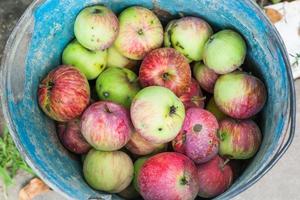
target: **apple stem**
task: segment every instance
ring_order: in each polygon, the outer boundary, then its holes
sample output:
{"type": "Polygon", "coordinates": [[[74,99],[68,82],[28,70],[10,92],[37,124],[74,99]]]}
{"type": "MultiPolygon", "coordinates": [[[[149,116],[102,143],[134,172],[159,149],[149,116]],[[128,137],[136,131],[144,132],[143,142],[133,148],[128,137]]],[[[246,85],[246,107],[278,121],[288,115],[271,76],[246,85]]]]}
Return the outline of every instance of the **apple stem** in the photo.
{"type": "Polygon", "coordinates": [[[227,157],[223,164],[223,169],[227,163],[230,162],[230,159],[228,158],[227,157]]]}
{"type": "Polygon", "coordinates": [[[202,101],[204,101],[206,98],[206,96],[202,97],[198,96],[193,96],[192,98],[192,102],[196,104],[198,106],[199,106],[199,102],[202,101]]]}

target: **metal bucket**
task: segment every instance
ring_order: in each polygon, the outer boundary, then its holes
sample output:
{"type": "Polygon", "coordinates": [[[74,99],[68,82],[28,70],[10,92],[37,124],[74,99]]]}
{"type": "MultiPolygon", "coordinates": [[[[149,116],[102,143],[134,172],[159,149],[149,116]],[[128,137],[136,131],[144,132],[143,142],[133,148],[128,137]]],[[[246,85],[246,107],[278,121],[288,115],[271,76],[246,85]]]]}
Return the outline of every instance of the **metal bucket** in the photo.
{"type": "Polygon", "coordinates": [[[295,124],[295,94],[292,76],[286,50],[278,34],[259,8],[252,1],[232,0],[150,0],[35,0],[26,11],[11,35],[6,47],[1,70],[1,77],[2,103],[3,111],[11,133],[20,151],[24,156],[29,164],[43,180],[55,190],[67,197],[73,199],[88,199],[93,197],[101,199],[120,199],[117,195],[108,194],[91,189],[85,182],[82,176],[80,161],[71,156],[60,144],[56,135],[53,121],[46,117],[38,107],[37,98],[37,90],[39,82],[44,75],[60,63],[61,53],[65,46],[73,37],[73,24],[76,16],[81,9],[89,5],[99,3],[106,5],[116,12],[119,12],[128,6],[139,5],[153,9],[163,18],[169,18],[168,12],[175,17],[180,13],[184,15],[189,15],[202,17],[210,23],[216,31],[221,28],[232,28],[240,32],[246,39],[248,48],[247,59],[247,66],[254,74],[262,79],[266,85],[268,92],[268,99],[266,105],[259,117],[259,125],[263,133],[263,140],[261,148],[243,173],[228,190],[215,199],[229,199],[245,190],[263,176],[278,160],[288,148],[294,136],[295,124]]]}

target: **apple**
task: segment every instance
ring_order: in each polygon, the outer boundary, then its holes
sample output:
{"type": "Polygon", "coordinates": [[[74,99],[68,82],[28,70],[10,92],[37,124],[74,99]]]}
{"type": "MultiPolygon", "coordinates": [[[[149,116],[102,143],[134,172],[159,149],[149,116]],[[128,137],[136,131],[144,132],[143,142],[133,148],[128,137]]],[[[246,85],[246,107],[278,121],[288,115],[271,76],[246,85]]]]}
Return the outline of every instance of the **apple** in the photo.
{"type": "Polygon", "coordinates": [[[77,69],[71,66],[61,65],[56,68],[48,73],[46,77],[40,82],[38,89],[38,102],[41,108],[47,116],[57,121],[64,122],[68,121],[80,116],[85,109],[88,105],[90,100],[90,90],[88,81],[84,75],[77,69]]]}
{"type": "Polygon", "coordinates": [[[135,73],[128,69],[124,68],[116,67],[112,67],[114,68],[109,68],[104,71],[100,75],[97,79],[96,84],[96,89],[98,96],[100,100],[106,100],[114,102],[122,105],[127,108],[129,108],[131,104],[133,98],[137,93],[140,89],[138,78],[135,73]]]}
{"type": "Polygon", "coordinates": [[[200,186],[198,195],[203,198],[211,198],[216,196],[222,193],[229,188],[232,183],[233,177],[232,169],[231,168],[221,157],[217,155],[213,159],[206,163],[199,165],[198,166],[198,178],[200,186]]]}
{"type": "Polygon", "coordinates": [[[182,154],[177,153],[173,152],[164,152],[166,153],[161,153],[149,158],[142,166],[138,175],[138,185],[140,192],[141,196],[146,200],[164,200],[171,199],[190,200],[194,199],[197,195],[200,186],[197,179],[197,169],[193,162],[187,157],[182,154]]]}
{"type": "Polygon", "coordinates": [[[147,155],[158,151],[158,152],[163,150],[166,148],[166,144],[157,144],[148,142],[147,140],[143,138],[140,134],[135,131],[132,135],[130,140],[129,141],[126,145],[126,148],[132,153],[136,155],[147,155]]]}
{"type": "Polygon", "coordinates": [[[86,181],[92,188],[103,191],[112,193],[116,193],[120,192],[126,188],[131,183],[133,176],[133,164],[129,156],[125,153],[121,151],[116,151],[110,152],[98,151],[94,149],[90,150],[85,159],[83,165],[83,174],[86,181]]]}
{"type": "Polygon", "coordinates": [[[191,70],[186,58],[176,50],[172,48],[160,48],[154,50],[147,54],[147,55],[142,62],[139,73],[140,82],[143,87],[155,85],[162,86],[168,88],[174,92],[177,96],[181,96],[183,94],[188,91],[191,83],[191,70]]]}
{"type": "Polygon", "coordinates": [[[147,53],[154,49],[158,48],[162,45],[163,41],[163,28],[161,23],[157,17],[153,12],[146,8],[137,6],[132,6],[122,11],[119,16],[120,26],[120,30],[117,38],[115,42],[115,46],[122,55],[131,59],[136,60],[142,60],[147,53]]]}
{"type": "Polygon", "coordinates": [[[100,101],[95,103],[94,103],[87,108],[83,114],[81,120],[81,131],[84,137],[90,145],[92,145],[95,149],[105,151],[113,151],[123,148],[129,140],[133,131],[133,128],[130,119],[129,112],[122,106],[112,102],[104,101],[100,101]]]}
{"type": "Polygon", "coordinates": [[[202,108],[204,107],[204,103],[205,97],[204,98],[202,92],[198,83],[193,77],[190,85],[188,91],[179,97],[181,101],[182,101],[184,105],[186,110],[193,107],[198,107],[202,108]]]}
{"type": "Polygon", "coordinates": [[[213,114],[217,119],[219,121],[227,117],[224,113],[220,111],[220,110],[217,106],[215,102],[214,97],[211,97],[206,106],[206,110],[207,110],[213,114]]]}
{"type": "Polygon", "coordinates": [[[203,109],[199,108],[191,108],[186,111],[185,119],[181,130],[174,140],[173,139],[172,144],[174,151],[184,154],[193,160],[197,164],[204,163],[208,161],[217,155],[218,151],[219,141],[217,135],[217,131],[219,126],[217,120],[214,115],[207,111],[203,109]]]}
{"type": "Polygon", "coordinates": [[[215,84],[219,76],[218,74],[217,74],[211,69],[206,66],[201,62],[196,62],[193,67],[193,74],[194,76],[197,80],[201,88],[210,93],[213,93],[215,84]]]}
{"type": "Polygon", "coordinates": [[[216,104],[221,111],[225,114],[231,117],[239,119],[246,119],[251,117],[258,113],[263,107],[266,101],[267,94],[266,89],[262,81],[254,76],[245,73],[239,72],[234,72],[222,76],[218,79],[215,85],[214,92],[214,99],[216,104]]]}
{"type": "Polygon", "coordinates": [[[180,130],[184,120],[185,115],[185,111],[183,103],[180,100],[173,92],[166,88],[158,86],[151,86],[143,89],[137,93],[133,100],[130,110],[131,115],[131,119],[136,130],[141,136],[149,142],[159,144],[166,143],[174,139],[180,130]]]}
{"type": "Polygon", "coordinates": [[[167,29],[165,35],[163,36],[168,37],[164,39],[166,45],[174,48],[180,52],[190,61],[198,61],[202,60],[203,56],[204,48],[205,44],[213,33],[212,29],[209,24],[205,21],[199,18],[195,17],[183,17],[183,18],[176,20],[171,21],[169,25],[167,25],[167,29]]]}
{"type": "Polygon", "coordinates": [[[258,150],[261,143],[262,137],[261,132],[259,128],[255,122],[251,120],[237,120],[226,118],[220,122],[220,128],[218,134],[220,140],[219,155],[227,157],[231,159],[248,159],[254,156],[258,150]]]}
{"type": "Polygon", "coordinates": [[[118,51],[114,45],[112,45],[108,50],[107,66],[110,67],[125,67],[129,69],[133,69],[137,64],[137,61],[133,60],[130,59],[124,56],[118,51]]]}
{"type": "Polygon", "coordinates": [[[205,45],[203,56],[203,60],[206,66],[213,70],[219,74],[225,74],[233,71],[240,67],[243,63],[245,59],[246,55],[246,44],[244,40],[241,35],[236,32],[232,30],[226,29],[228,30],[223,30],[211,36],[205,45]]]}
{"type": "Polygon", "coordinates": [[[75,39],[70,43],[67,46],[64,50],[62,56],[62,60],[63,64],[70,65],[71,65],[77,68],[86,76],[88,80],[92,80],[98,77],[99,74],[105,69],[107,61],[107,50],[99,51],[92,51],[85,48],[75,39]]]}
{"type": "Polygon", "coordinates": [[[103,6],[99,5],[93,5],[95,6],[90,6],[83,9],[77,16],[74,25],[74,33],[77,40],[82,45],[86,48],[94,51],[97,50],[103,50],[111,46],[115,40],[119,32],[119,24],[118,19],[114,13],[109,9],[103,6]]]}
{"type": "Polygon", "coordinates": [[[91,147],[84,138],[81,133],[80,124],[80,119],[77,118],[62,124],[61,122],[57,123],[57,132],[60,140],[64,147],[70,151],[77,154],[84,154],[88,152],[91,148],[91,147]]]}
{"type": "Polygon", "coordinates": [[[138,183],[138,178],[140,171],[141,168],[146,161],[149,157],[142,157],[138,159],[134,162],[134,171],[133,184],[136,191],[140,192],[140,191],[138,183]]]}
{"type": "Polygon", "coordinates": [[[169,21],[165,28],[164,37],[164,47],[172,47],[172,46],[170,38],[171,32],[171,28],[173,25],[177,20],[173,20],[169,21]]]}

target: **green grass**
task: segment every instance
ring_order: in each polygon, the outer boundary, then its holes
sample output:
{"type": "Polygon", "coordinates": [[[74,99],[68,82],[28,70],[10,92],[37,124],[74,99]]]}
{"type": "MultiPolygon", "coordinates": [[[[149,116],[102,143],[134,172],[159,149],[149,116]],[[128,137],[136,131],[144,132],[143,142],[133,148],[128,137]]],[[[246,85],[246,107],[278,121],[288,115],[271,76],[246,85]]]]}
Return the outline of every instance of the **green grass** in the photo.
{"type": "Polygon", "coordinates": [[[2,137],[0,137],[0,178],[2,179],[4,191],[6,196],[6,191],[9,186],[13,184],[13,179],[17,173],[18,170],[22,170],[34,175],[34,173],[32,170],[25,162],[22,158],[15,145],[9,133],[7,128],[5,128],[2,133],[2,137]]]}

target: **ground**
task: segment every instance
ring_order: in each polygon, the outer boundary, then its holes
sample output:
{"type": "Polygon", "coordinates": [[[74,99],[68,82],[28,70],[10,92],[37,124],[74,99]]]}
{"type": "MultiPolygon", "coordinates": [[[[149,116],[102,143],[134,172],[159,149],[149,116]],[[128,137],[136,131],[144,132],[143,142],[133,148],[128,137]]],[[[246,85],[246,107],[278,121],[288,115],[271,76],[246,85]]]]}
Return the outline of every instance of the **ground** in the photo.
{"type": "MultiPolygon", "coordinates": [[[[250,200],[254,199],[259,200],[294,200],[299,199],[299,195],[298,191],[300,187],[300,173],[299,169],[300,157],[300,119],[297,118],[296,134],[293,143],[287,152],[271,171],[269,172],[253,186],[235,198],[235,200],[250,200]]],[[[0,60],[2,57],[2,53],[6,41],[12,29],[24,10],[32,0],[0,0],[0,60]]],[[[15,185],[8,190],[9,200],[16,200],[18,196],[18,192],[22,185],[23,185],[32,177],[22,172],[18,174],[18,175],[15,181],[15,185]]],[[[49,200],[58,199],[63,200],[63,198],[58,194],[52,191],[44,195],[35,198],[35,200],[49,200]]],[[[296,86],[297,99],[300,99],[300,80],[295,82],[296,86]]],[[[297,112],[300,112],[300,100],[297,103],[297,112]]],[[[0,199],[4,199],[3,195],[0,189],[0,199]]],[[[0,117],[0,127],[1,125],[1,115],[0,117]]]]}

